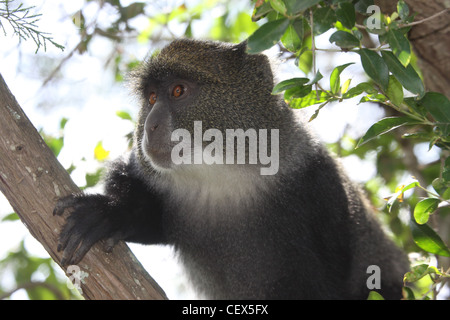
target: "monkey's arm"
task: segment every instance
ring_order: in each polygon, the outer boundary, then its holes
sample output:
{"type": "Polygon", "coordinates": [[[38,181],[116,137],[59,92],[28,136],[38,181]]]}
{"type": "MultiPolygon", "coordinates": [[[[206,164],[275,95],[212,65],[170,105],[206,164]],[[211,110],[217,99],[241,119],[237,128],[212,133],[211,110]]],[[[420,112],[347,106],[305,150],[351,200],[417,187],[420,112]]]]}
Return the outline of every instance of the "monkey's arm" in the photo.
{"type": "Polygon", "coordinates": [[[121,161],[116,161],[110,171],[106,180],[105,195],[99,194],[90,195],[84,194],[77,194],[62,198],[58,201],[54,210],[54,215],[60,215],[68,208],[71,212],[61,232],[57,251],[63,250],[62,265],[77,264],[95,243],[106,238],[106,250],[111,251],[114,245],[120,240],[151,244],[162,242],[163,238],[161,222],[162,218],[162,209],[161,200],[157,194],[151,191],[143,181],[133,174],[132,166],[136,163],[125,163],[121,161]]]}

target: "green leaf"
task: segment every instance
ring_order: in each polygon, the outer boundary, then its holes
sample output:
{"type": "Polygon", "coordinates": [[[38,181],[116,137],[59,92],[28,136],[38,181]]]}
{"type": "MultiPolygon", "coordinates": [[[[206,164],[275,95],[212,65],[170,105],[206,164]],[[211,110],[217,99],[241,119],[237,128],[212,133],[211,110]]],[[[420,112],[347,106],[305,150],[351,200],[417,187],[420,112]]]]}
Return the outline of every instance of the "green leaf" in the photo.
{"type": "Polygon", "coordinates": [[[311,79],[305,78],[294,78],[282,81],[275,86],[272,92],[275,95],[280,93],[286,90],[284,97],[287,101],[293,98],[297,98],[302,97],[308,94],[312,90],[312,85],[319,81],[319,80],[323,78],[322,74],[318,71],[314,78],[310,80],[311,79]]]}
{"type": "Polygon", "coordinates": [[[389,213],[390,212],[393,205],[397,200],[397,199],[401,198],[403,193],[413,188],[420,186],[419,182],[417,181],[415,181],[405,186],[402,186],[397,188],[395,193],[390,197],[387,203],[387,208],[389,209],[389,213]]]}
{"type": "Polygon", "coordinates": [[[347,79],[344,83],[341,88],[341,93],[344,94],[347,92],[350,85],[352,79],[347,79]]]}
{"type": "Polygon", "coordinates": [[[276,11],[282,14],[286,14],[287,10],[286,6],[282,0],[269,0],[271,7],[276,11]]]}
{"type": "Polygon", "coordinates": [[[300,19],[295,19],[291,24],[296,32],[301,41],[302,43],[303,41],[304,36],[305,32],[305,29],[308,29],[308,23],[302,18],[298,18],[300,19]]]}
{"type": "MultiPolygon", "coordinates": [[[[282,44],[283,44],[286,49],[292,52],[295,52],[301,49],[302,43],[303,38],[300,38],[295,28],[292,24],[290,24],[281,39],[282,44]]],[[[302,23],[300,20],[300,24],[302,25],[302,23]]]]}
{"type": "Polygon", "coordinates": [[[388,87],[386,91],[386,94],[394,105],[399,106],[402,104],[403,100],[403,88],[399,81],[393,76],[391,75],[389,79],[389,83],[388,87]]]}
{"type": "Polygon", "coordinates": [[[300,1],[296,0],[284,0],[284,4],[285,3],[289,13],[291,14],[295,14],[303,11],[319,3],[321,1],[319,0],[304,0],[300,1]]]}
{"type": "Polygon", "coordinates": [[[427,115],[427,110],[422,106],[419,103],[420,100],[418,100],[414,97],[406,97],[405,99],[404,97],[404,102],[409,108],[414,113],[415,113],[424,117],[427,115]]]}
{"type": "Polygon", "coordinates": [[[440,202],[440,200],[436,198],[426,198],[428,199],[424,199],[417,203],[414,209],[414,217],[417,223],[421,225],[427,223],[428,220],[430,215],[431,214],[436,210],[440,202]]]}
{"type": "Polygon", "coordinates": [[[286,90],[284,96],[285,100],[290,100],[293,98],[300,98],[304,97],[310,93],[312,89],[312,85],[305,85],[303,86],[299,86],[289,89],[286,90]]]}
{"type": "MultiPolygon", "coordinates": [[[[444,199],[449,199],[448,197],[444,197],[443,194],[446,193],[447,188],[449,188],[450,186],[444,179],[440,178],[436,178],[432,181],[432,185],[435,190],[441,195],[442,195],[444,199]]],[[[444,166],[444,171],[445,169],[445,164],[444,166]]]]}
{"type": "Polygon", "coordinates": [[[401,31],[394,29],[389,29],[387,33],[387,39],[390,46],[395,55],[405,68],[411,60],[411,55],[410,44],[401,31]]]}
{"type": "Polygon", "coordinates": [[[273,10],[269,2],[262,2],[262,4],[257,7],[255,6],[252,16],[252,21],[257,21],[268,14],[268,13],[273,11],[273,10]]]}
{"type": "Polygon", "coordinates": [[[66,124],[67,124],[68,120],[67,118],[62,118],[60,122],[60,129],[62,130],[64,129],[66,124]]]}
{"type": "Polygon", "coordinates": [[[419,102],[419,104],[425,107],[430,113],[436,121],[446,124],[450,124],[450,102],[448,98],[444,95],[440,93],[434,92],[427,92],[423,98],[419,102]]]}
{"type": "Polygon", "coordinates": [[[104,170],[105,169],[101,168],[96,171],[96,172],[92,174],[88,173],[85,175],[86,183],[85,189],[86,188],[92,187],[98,184],[103,174],[104,170]]]}
{"type": "Polygon", "coordinates": [[[247,49],[249,53],[258,53],[271,47],[277,43],[285,32],[289,24],[289,20],[284,18],[277,20],[268,22],[255,31],[252,35],[248,38],[247,49]]]}
{"type": "Polygon", "coordinates": [[[361,58],[362,65],[364,70],[370,78],[372,78],[376,83],[380,85],[383,90],[387,90],[389,79],[389,72],[388,68],[386,64],[380,56],[375,52],[368,49],[362,49],[357,52],[360,54],[361,58]]]}
{"type": "Polygon", "coordinates": [[[131,116],[128,112],[124,111],[118,111],[117,110],[116,115],[122,119],[127,120],[128,120],[132,121],[132,117],[131,116]]]}
{"type": "Polygon", "coordinates": [[[413,239],[417,246],[426,251],[435,254],[443,256],[450,257],[450,251],[436,232],[427,225],[426,224],[422,225],[417,224],[415,221],[411,220],[410,226],[412,233],[413,239]]]}
{"type": "Polygon", "coordinates": [[[64,137],[61,137],[57,138],[53,136],[45,134],[41,129],[40,132],[40,133],[48,147],[50,148],[55,156],[58,156],[62,149],[64,145],[64,137]]]}
{"type": "Polygon", "coordinates": [[[432,274],[440,274],[439,270],[436,267],[427,265],[428,264],[421,264],[411,268],[411,271],[407,272],[404,276],[403,282],[415,282],[419,280],[427,275],[432,274]]]}
{"type": "Polygon", "coordinates": [[[364,82],[363,83],[359,83],[357,86],[350,89],[343,95],[343,98],[346,99],[354,97],[364,92],[371,94],[377,93],[378,91],[374,88],[372,83],[364,82]]]}
{"type": "Polygon", "coordinates": [[[310,81],[309,80],[308,78],[293,78],[291,79],[285,80],[277,84],[274,88],[272,92],[272,94],[276,94],[281,93],[281,92],[295,87],[302,86],[310,81]]]}
{"type": "MultiPolygon", "coordinates": [[[[450,157],[447,157],[444,163],[444,167],[442,173],[442,179],[443,177],[444,182],[448,184],[450,181],[450,157]]],[[[450,195],[447,193],[446,193],[443,195],[444,199],[450,199],[450,195]]],[[[446,190],[450,192],[450,188],[446,190]]]]}
{"type": "Polygon", "coordinates": [[[331,43],[335,42],[334,43],[338,46],[344,49],[349,49],[360,46],[360,41],[353,35],[349,33],[344,31],[338,30],[330,36],[329,41],[331,43]]]}
{"type": "Polygon", "coordinates": [[[410,288],[405,286],[402,289],[402,293],[404,301],[405,300],[416,300],[414,293],[414,291],[410,288]]]}
{"type": "Polygon", "coordinates": [[[444,95],[440,93],[434,92],[427,92],[423,98],[418,103],[425,108],[433,117],[437,121],[437,126],[441,131],[444,137],[450,135],[450,102],[448,98],[444,95]]]}
{"type": "Polygon", "coordinates": [[[343,26],[349,29],[351,29],[354,27],[356,19],[355,12],[355,8],[351,3],[345,2],[341,2],[340,4],[339,2],[339,7],[336,11],[336,15],[338,20],[342,23],[343,26]]]}
{"type": "Polygon", "coordinates": [[[397,4],[397,11],[401,20],[404,20],[408,18],[409,14],[409,8],[407,4],[402,0],[399,0],[397,4]]]}
{"type": "Polygon", "coordinates": [[[325,32],[334,26],[333,25],[336,21],[336,15],[334,11],[329,7],[322,7],[317,9],[316,9],[313,14],[313,18],[314,24],[313,28],[314,32],[314,35],[319,35],[325,32]]]}
{"type": "Polygon", "coordinates": [[[363,38],[363,33],[357,29],[355,27],[352,31],[352,33],[360,42],[363,38]]]}
{"type": "Polygon", "coordinates": [[[425,91],[423,83],[419,76],[414,69],[410,63],[406,68],[405,68],[392,52],[382,50],[381,53],[384,61],[392,73],[403,86],[407,90],[422,97],[425,93],[425,91]]]}
{"type": "Polygon", "coordinates": [[[1,219],[1,222],[10,221],[15,221],[20,220],[18,215],[14,212],[12,213],[11,213],[7,215],[1,219]]]}
{"type": "Polygon", "coordinates": [[[369,293],[368,300],[385,300],[382,295],[375,291],[370,291],[369,293]]]}
{"type": "Polygon", "coordinates": [[[310,51],[305,51],[298,59],[298,66],[300,70],[307,74],[311,71],[312,67],[312,52],[310,51]]]}
{"type": "Polygon", "coordinates": [[[372,125],[363,137],[359,141],[356,147],[357,148],[377,137],[397,128],[401,126],[406,125],[417,124],[417,121],[407,117],[388,117],[382,119],[376,123],[372,125]]]}
{"type": "Polygon", "coordinates": [[[316,83],[323,78],[323,76],[320,72],[319,69],[313,79],[312,79],[307,83],[310,84],[314,84],[316,83]]]}
{"type": "Polygon", "coordinates": [[[337,67],[335,67],[330,76],[330,87],[333,94],[337,94],[339,92],[340,88],[340,75],[345,68],[354,63],[348,63],[337,67]]]}
{"type": "Polygon", "coordinates": [[[332,99],[328,101],[326,101],[319,106],[316,110],[314,114],[310,117],[309,122],[313,121],[318,115],[321,109],[328,103],[332,101],[334,101],[337,99],[332,99]]]}
{"type": "Polygon", "coordinates": [[[312,90],[311,92],[302,98],[298,99],[293,99],[289,101],[289,105],[291,108],[298,109],[304,108],[313,105],[317,104],[322,103],[328,100],[329,98],[328,94],[324,91],[318,91],[319,97],[317,97],[317,92],[316,90],[312,90]]]}
{"type": "Polygon", "coordinates": [[[374,1],[372,0],[360,0],[355,3],[355,7],[356,11],[365,15],[367,14],[367,9],[369,6],[374,4],[374,1]]]}
{"type": "Polygon", "coordinates": [[[385,103],[388,99],[385,95],[377,93],[373,94],[369,94],[365,96],[363,96],[358,104],[365,102],[383,103],[385,103]]]}

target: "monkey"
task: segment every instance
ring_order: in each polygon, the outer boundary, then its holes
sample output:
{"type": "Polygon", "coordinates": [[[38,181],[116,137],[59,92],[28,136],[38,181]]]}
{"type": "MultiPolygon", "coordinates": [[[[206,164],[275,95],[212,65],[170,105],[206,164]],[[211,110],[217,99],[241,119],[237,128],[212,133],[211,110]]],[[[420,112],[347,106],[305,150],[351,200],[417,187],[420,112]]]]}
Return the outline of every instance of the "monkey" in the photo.
{"type": "Polygon", "coordinates": [[[129,156],[113,161],[104,180],[106,190],[101,194],[75,194],[59,199],[54,210],[54,216],[70,211],[59,237],[58,251],[62,251],[61,265],[77,264],[95,243],[103,239],[107,252],[119,241],[172,245],[200,297],[211,299],[367,299],[370,292],[368,266],[379,267],[381,284],[376,290],[386,299],[401,299],[402,279],[409,266],[405,254],[385,234],[361,192],[347,177],[335,159],[296,116],[280,95],[273,95],[274,77],[270,61],[265,54],[248,54],[246,41],[238,44],[178,38],[143,62],[130,76],[130,83],[140,105],[133,146],[129,156]],[[192,136],[201,138],[192,149],[192,136]],[[267,158],[268,154],[273,155],[269,170],[267,158]],[[244,131],[244,137],[237,137],[237,129],[244,131]],[[252,138],[251,132],[259,134],[258,141],[252,138]],[[240,160],[237,152],[245,147],[240,160]]]}

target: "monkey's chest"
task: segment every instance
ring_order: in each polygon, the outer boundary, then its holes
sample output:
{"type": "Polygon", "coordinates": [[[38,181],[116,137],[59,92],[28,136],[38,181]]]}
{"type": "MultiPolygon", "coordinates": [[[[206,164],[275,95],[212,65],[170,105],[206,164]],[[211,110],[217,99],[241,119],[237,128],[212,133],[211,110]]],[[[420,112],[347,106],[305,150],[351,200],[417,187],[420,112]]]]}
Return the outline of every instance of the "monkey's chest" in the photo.
{"type": "Polygon", "coordinates": [[[277,243],[269,236],[256,227],[258,223],[254,221],[253,224],[247,219],[220,216],[213,219],[204,218],[194,224],[192,220],[178,224],[179,231],[175,236],[175,247],[180,259],[190,279],[199,292],[203,293],[207,298],[224,299],[235,297],[253,297],[255,290],[254,286],[265,287],[261,282],[276,280],[277,275],[267,274],[273,270],[278,270],[283,266],[272,267],[284,260],[280,256],[281,252],[276,250],[277,243]]]}

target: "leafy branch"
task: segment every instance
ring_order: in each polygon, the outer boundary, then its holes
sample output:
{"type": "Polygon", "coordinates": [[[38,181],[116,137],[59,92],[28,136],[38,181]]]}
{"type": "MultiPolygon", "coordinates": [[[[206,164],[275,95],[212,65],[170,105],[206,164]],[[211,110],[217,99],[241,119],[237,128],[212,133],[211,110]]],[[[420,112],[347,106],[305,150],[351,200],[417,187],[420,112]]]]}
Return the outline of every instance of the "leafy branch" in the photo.
{"type": "MultiPolygon", "coordinates": [[[[418,21],[416,21],[409,23],[399,24],[398,27],[402,28],[415,26],[416,25],[421,24],[434,19],[439,16],[444,14],[450,11],[450,8],[447,8],[431,16],[418,21]]],[[[368,29],[365,25],[355,24],[355,26],[361,29],[368,29]]]]}
{"type": "Polygon", "coordinates": [[[43,32],[38,30],[37,22],[42,15],[40,14],[31,14],[30,11],[35,8],[34,6],[30,7],[24,7],[22,3],[15,8],[11,8],[11,5],[15,0],[0,0],[0,4],[5,7],[0,7],[0,26],[5,36],[7,33],[5,27],[5,23],[8,22],[12,29],[14,34],[18,36],[20,40],[25,40],[32,39],[35,43],[37,47],[35,54],[43,46],[45,52],[47,47],[47,42],[49,42],[59,49],[64,50],[64,46],[57,43],[49,35],[49,33],[43,32]]]}
{"type": "MultiPolygon", "coordinates": [[[[267,49],[278,43],[295,57],[295,65],[307,75],[312,71],[312,79],[306,77],[288,79],[280,82],[274,88],[271,94],[281,94],[290,107],[296,109],[317,105],[315,113],[311,116],[310,121],[317,117],[321,109],[331,102],[339,102],[362,95],[358,103],[373,102],[386,106],[390,113],[384,118],[373,124],[354,146],[361,152],[361,146],[387,133],[400,128],[405,132],[401,138],[414,139],[418,142],[427,141],[430,149],[435,146],[441,149],[442,166],[438,177],[434,179],[431,185],[436,192],[430,192],[426,180],[419,178],[423,186],[417,181],[397,188],[395,194],[388,198],[386,207],[390,213],[395,202],[402,202],[404,192],[415,187],[423,193],[419,202],[411,200],[411,222],[409,227],[412,239],[417,247],[430,254],[446,257],[450,257],[450,249],[428,223],[431,215],[438,214],[450,205],[450,100],[443,94],[436,92],[427,92],[420,76],[412,62],[413,54],[407,33],[411,27],[436,18],[448,12],[446,9],[420,21],[413,22],[415,14],[410,14],[409,8],[404,0],[397,0],[397,10],[389,15],[381,13],[381,9],[374,5],[374,0],[355,1],[347,0],[328,2],[317,0],[294,1],[286,0],[256,1],[252,18],[255,21],[267,17],[267,22],[260,26],[248,39],[248,53],[257,53],[267,49]],[[318,51],[344,52],[358,55],[362,68],[370,79],[350,87],[352,78],[341,82],[341,72],[353,63],[336,66],[331,73],[329,79],[329,89],[323,89],[323,77],[316,68],[316,55],[318,51]],[[323,34],[330,29],[334,31],[328,41],[339,48],[322,49],[316,47],[315,37],[323,34]],[[379,44],[374,48],[365,47],[362,40],[364,36],[360,29],[377,36],[379,44]],[[355,23],[357,13],[365,17],[363,25],[355,23]]],[[[406,282],[413,282],[427,274],[435,274],[447,280],[448,273],[438,271],[435,267],[423,265],[406,278],[406,282]]],[[[414,293],[406,286],[407,297],[414,299],[414,293]]],[[[437,295],[436,285],[431,290],[437,295]]]]}

